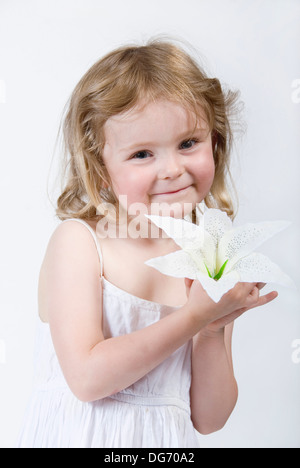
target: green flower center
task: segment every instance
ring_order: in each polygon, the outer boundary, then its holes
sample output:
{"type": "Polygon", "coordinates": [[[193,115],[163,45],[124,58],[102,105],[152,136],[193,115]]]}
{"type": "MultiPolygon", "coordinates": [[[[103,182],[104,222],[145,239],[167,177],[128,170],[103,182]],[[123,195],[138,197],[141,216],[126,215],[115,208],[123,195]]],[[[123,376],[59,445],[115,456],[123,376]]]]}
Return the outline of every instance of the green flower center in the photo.
{"type": "Polygon", "coordinates": [[[207,272],[210,278],[211,278],[217,281],[222,277],[224,270],[227,264],[229,259],[227,259],[223,264],[219,270],[219,272],[213,276],[212,275],[209,270],[206,264],[205,265],[207,272]]]}

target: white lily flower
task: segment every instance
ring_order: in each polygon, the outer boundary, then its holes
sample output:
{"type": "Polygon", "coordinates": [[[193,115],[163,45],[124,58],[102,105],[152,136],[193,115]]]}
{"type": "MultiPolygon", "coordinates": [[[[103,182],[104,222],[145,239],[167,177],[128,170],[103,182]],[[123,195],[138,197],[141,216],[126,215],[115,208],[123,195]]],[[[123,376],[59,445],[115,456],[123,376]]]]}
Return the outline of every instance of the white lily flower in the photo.
{"type": "Polygon", "coordinates": [[[291,223],[284,221],[276,221],[255,223],[248,223],[242,226],[234,228],[231,220],[226,213],[216,209],[207,209],[200,219],[199,226],[182,219],[149,215],[145,215],[148,219],[165,232],[182,249],[167,255],[154,258],[144,262],[148,265],[167,275],[180,278],[188,278],[199,281],[213,301],[218,302],[225,293],[234,287],[237,282],[251,282],[276,283],[284,286],[295,287],[293,281],[275,264],[269,258],[262,254],[254,251],[257,247],[277,233],[288,227],[291,223]]]}

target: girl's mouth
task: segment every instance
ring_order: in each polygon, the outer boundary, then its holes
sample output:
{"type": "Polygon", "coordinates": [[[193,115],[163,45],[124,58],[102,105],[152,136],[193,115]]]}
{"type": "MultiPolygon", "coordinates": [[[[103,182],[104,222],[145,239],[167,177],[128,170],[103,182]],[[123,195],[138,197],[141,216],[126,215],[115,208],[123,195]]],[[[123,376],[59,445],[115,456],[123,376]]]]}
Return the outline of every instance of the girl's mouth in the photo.
{"type": "Polygon", "coordinates": [[[158,196],[174,195],[177,194],[181,193],[185,191],[189,188],[191,187],[189,186],[173,191],[165,192],[153,194],[153,195],[158,196]]]}

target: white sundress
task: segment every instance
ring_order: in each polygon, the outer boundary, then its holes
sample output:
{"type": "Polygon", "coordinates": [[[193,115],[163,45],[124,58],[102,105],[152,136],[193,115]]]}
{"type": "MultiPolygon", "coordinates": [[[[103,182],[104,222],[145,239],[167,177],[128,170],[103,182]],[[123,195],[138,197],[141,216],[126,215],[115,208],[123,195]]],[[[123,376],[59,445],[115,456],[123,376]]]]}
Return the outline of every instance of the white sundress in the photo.
{"type": "MultiPolygon", "coordinates": [[[[93,402],[82,402],[75,397],[69,388],[61,370],[52,342],[49,325],[39,320],[35,348],[35,378],[33,391],[25,415],[16,448],[199,448],[198,437],[191,420],[190,408],[191,360],[191,341],[182,346],[161,364],[131,386],[112,396],[93,402]]],[[[100,259],[103,290],[103,330],[105,338],[120,336],[151,325],[172,312],[175,308],[148,301],[137,297],[115,286],[103,277],[103,265],[101,251],[95,232],[87,223],[78,219],[71,219],[85,224],[94,238],[100,259]]]]}

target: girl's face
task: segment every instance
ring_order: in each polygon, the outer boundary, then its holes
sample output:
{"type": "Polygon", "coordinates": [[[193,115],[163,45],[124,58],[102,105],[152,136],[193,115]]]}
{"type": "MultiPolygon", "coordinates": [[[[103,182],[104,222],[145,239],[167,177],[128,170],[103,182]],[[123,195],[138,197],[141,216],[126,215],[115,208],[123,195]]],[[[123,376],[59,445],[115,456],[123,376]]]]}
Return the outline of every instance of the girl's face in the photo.
{"type": "Polygon", "coordinates": [[[135,203],[145,204],[150,215],[158,212],[151,209],[151,205],[162,206],[161,214],[166,215],[171,213],[164,213],[166,207],[172,208],[174,217],[181,217],[191,212],[199,202],[203,200],[210,190],[213,180],[215,170],[211,134],[206,123],[202,118],[195,129],[196,116],[178,104],[163,100],[159,100],[133,109],[126,113],[120,114],[109,119],[105,125],[105,145],[103,153],[103,158],[112,182],[112,188],[118,199],[122,195],[127,197],[127,209],[130,213],[130,206],[135,203]]]}

